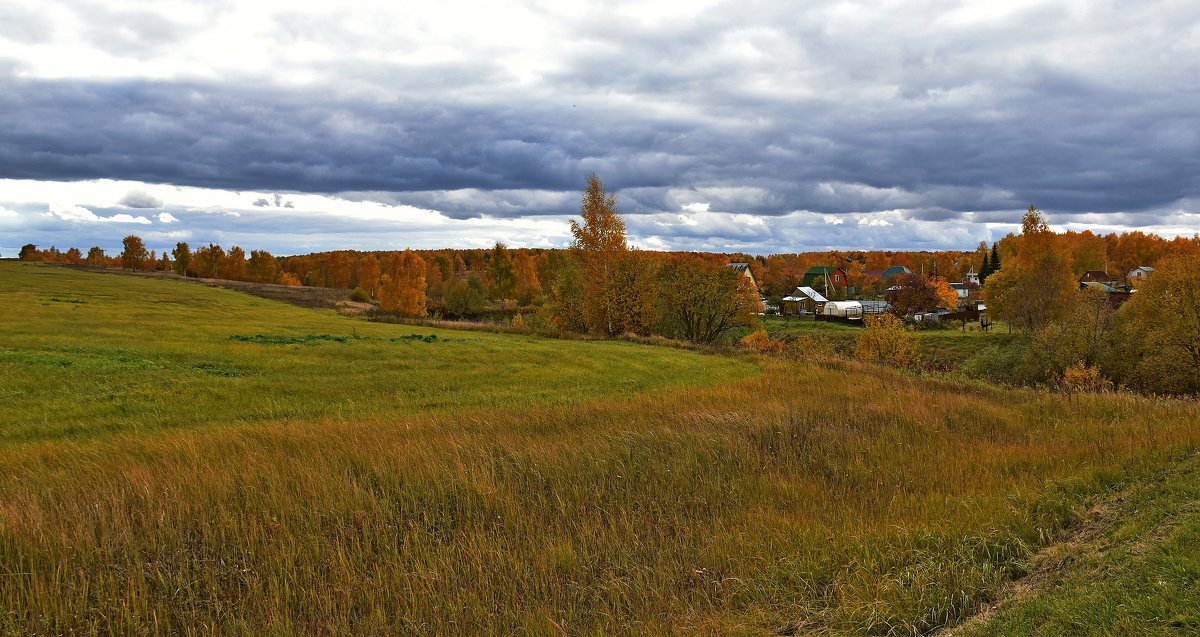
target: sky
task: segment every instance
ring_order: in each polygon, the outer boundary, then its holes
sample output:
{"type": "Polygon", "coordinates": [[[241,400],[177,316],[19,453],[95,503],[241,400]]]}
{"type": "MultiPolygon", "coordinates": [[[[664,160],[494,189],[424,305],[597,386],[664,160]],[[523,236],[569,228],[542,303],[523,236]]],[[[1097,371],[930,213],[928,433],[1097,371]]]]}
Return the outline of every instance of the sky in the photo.
{"type": "Polygon", "coordinates": [[[322,250],[509,246],[565,247],[588,174],[595,172],[616,196],[633,244],[643,248],[764,254],[829,249],[969,249],[1013,231],[1028,205],[1037,205],[1056,229],[1139,230],[1170,236],[1200,232],[1200,4],[1194,0],[785,2],[382,1],[356,3],[0,0],[0,256],[13,256],[21,245],[117,249],[123,236],[137,233],[153,248],[213,242],[287,255],[322,250]]]}

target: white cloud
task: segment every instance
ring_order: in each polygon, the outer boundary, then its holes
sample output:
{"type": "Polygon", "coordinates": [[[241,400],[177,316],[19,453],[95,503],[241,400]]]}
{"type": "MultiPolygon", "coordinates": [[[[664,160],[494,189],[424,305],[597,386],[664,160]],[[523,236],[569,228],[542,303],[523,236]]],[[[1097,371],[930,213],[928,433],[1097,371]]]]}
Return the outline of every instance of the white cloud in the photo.
{"type": "Polygon", "coordinates": [[[177,222],[180,220],[170,213],[165,212],[161,213],[157,216],[158,221],[162,223],[172,223],[177,222]]]}
{"type": "Polygon", "coordinates": [[[134,216],[124,213],[120,213],[108,216],[102,216],[85,207],[77,205],[55,205],[49,207],[46,216],[56,217],[64,221],[83,223],[111,223],[134,224],[151,224],[150,220],[144,216],[134,216]]]}

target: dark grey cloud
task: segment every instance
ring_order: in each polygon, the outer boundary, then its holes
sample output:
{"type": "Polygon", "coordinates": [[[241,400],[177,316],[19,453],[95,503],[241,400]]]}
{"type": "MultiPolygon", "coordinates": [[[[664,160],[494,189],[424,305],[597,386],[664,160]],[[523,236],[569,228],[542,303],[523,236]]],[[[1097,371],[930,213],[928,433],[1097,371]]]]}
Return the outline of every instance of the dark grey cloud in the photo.
{"type": "Polygon", "coordinates": [[[163,200],[144,191],[138,190],[132,190],[125,195],[120,201],[120,205],[130,208],[145,209],[150,209],[161,208],[164,204],[163,200]]]}
{"type": "MultiPolygon", "coordinates": [[[[493,57],[411,64],[347,58],[310,63],[313,72],[338,83],[291,86],[271,82],[175,80],[26,80],[0,66],[0,177],[48,180],[119,179],[262,192],[307,192],[434,209],[454,219],[571,214],[585,175],[596,171],[618,194],[623,212],[650,217],[705,202],[712,211],[778,217],[805,210],[827,215],[902,211],[899,218],[915,222],[1011,223],[1033,203],[1066,221],[1098,213],[1129,227],[1152,226],[1171,205],[1200,198],[1200,7],[1176,2],[1034,6],[984,18],[947,13],[942,3],[921,0],[899,12],[859,11],[834,3],[812,3],[804,8],[769,2],[723,3],[690,19],[645,22],[584,16],[564,26],[579,43],[536,83],[522,85],[493,57]]],[[[142,58],[184,34],[179,24],[157,14],[99,10],[91,32],[109,50],[142,58]]],[[[281,40],[349,47],[357,36],[343,15],[323,18],[288,13],[273,23],[281,40]]],[[[640,230],[701,239],[713,230],[646,219],[640,230]]],[[[723,228],[730,240],[765,241],[761,228],[723,228]]],[[[253,203],[262,208],[288,208],[291,202],[276,194],[253,203]]],[[[834,238],[856,226],[818,225],[834,238]]]]}
{"type": "Polygon", "coordinates": [[[450,216],[562,213],[557,203],[541,210],[511,206],[513,190],[575,192],[591,170],[628,195],[626,212],[669,210],[671,192],[690,189],[713,191],[714,209],[772,215],[801,209],[840,212],[916,206],[960,211],[1019,208],[1027,202],[1065,212],[1133,210],[1156,207],[1200,193],[1200,108],[1200,91],[1188,86],[1183,94],[1059,84],[1035,73],[996,104],[1005,115],[980,116],[979,105],[863,105],[857,108],[800,100],[770,113],[772,123],[748,132],[697,122],[662,124],[637,112],[513,101],[477,106],[414,102],[398,104],[340,101],[313,91],[259,91],[199,84],[54,82],[7,79],[0,81],[0,176],[61,180],[107,178],[224,188],[318,192],[373,191],[392,193],[396,202],[447,206],[450,216]],[[472,205],[444,193],[466,189],[501,194],[472,205]]]}

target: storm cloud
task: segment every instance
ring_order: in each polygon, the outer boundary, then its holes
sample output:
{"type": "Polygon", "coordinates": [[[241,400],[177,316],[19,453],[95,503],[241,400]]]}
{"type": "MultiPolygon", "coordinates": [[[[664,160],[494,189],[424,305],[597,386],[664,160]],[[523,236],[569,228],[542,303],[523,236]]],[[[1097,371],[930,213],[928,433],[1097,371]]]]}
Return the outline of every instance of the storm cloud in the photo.
{"type": "MultiPolygon", "coordinates": [[[[852,243],[866,228],[909,225],[935,236],[907,232],[904,247],[936,242],[965,248],[988,236],[987,224],[1011,224],[1033,203],[1061,222],[1089,221],[1107,227],[1167,228],[1191,219],[1200,193],[1200,8],[1192,2],[964,3],[917,2],[887,8],[841,3],[715,3],[665,11],[588,8],[566,15],[530,3],[510,7],[520,39],[488,40],[473,21],[425,16],[446,33],[430,41],[398,37],[389,45],[360,13],[270,12],[247,51],[271,50],[272,59],[249,58],[240,68],[216,58],[170,58],[172,41],[211,37],[213,27],[237,19],[237,13],[200,11],[188,18],[115,11],[97,13],[83,39],[131,66],[103,80],[39,70],[28,43],[0,47],[0,178],[51,181],[114,180],[265,193],[252,207],[283,208],[293,192],[431,210],[453,220],[552,218],[574,213],[585,175],[595,171],[616,192],[633,234],[668,247],[756,246],[788,250],[797,218],[813,219],[814,245],[852,243]],[[159,63],[179,64],[179,73],[152,73],[159,63]],[[95,24],[112,24],[115,36],[105,39],[95,24]]],[[[38,28],[21,33],[48,46],[59,38],[37,11],[11,12],[38,28]]],[[[68,8],[79,17],[94,9],[68,8]]]]}

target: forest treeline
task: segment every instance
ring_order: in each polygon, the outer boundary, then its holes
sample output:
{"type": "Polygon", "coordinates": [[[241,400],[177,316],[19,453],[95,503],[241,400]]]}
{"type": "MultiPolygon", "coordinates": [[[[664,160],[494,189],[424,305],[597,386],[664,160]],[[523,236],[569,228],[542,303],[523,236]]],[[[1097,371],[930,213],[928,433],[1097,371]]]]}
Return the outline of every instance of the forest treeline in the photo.
{"type": "MultiPolygon", "coordinates": [[[[844,267],[859,297],[883,296],[884,281],[870,272],[903,265],[914,273],[903,280],[959,281],[968,272],[979,272],[986,278],[984,293],[992,313],[1028,337],[1007,349],[987,352],[969,362],[977,374],[1011,382],[1050,382],[1072,370],[1106,382],[1174,392],[1200,391],[1196,373],[1162,372],[1176,363],[1200,370],[1200,336],[1185,329],[1188,320],[1199,326],[1187,294],[1195,295],[1197,237],[1168,239],[1138,231],[1100,235],[1089,231],[1052,233],[1036,208],[1027,213],[1022,231],[971,251],[835,251],[769,255],[655,252],[630,249],[617,203],[593,174],[581,199],[580,218],[572,223],[573,245],[568,249],[510,248],[499,242],[489,249],[338,251],[279,257],[262,250],[180,243],[168,252],[148,250],[140,236],[125,237],[121,253],[112,257],[96,246],[89,250],[23,247],[20,258],[141,270],[173,271],[179,275],[267,283],[352,289],[355,300],[376,302],[383,310],[400,316],[506,320],[534,327],[612,336],[621,334],[658,335],[714,343],[756,325],[760,293],[768,298],[784,296],[799,286],[811,266],[844,267]],[[1159,271],[1121,312],[1116,312],[1094,291],[1079,291],[1076,281],[1083,271],[1101,270],[1120,275],[1138,266],[1155,266],[1159,271]],[[1178,343],[1170,364],[1146,362],[1153,347],[1130,348],[1178,317],[1185,326],[1155,338],[1157,344],[1178,343]],[[747,263],[759,289],[726,264],[747,263]],[[1184,282],[1167,283],[1179,267],[1184,282]]],[[[947,305],[948,289],[927,285],[931,305],[947,305]]],[[[901,285],[906,290],[923,291],[923,286],[901,285]]]]}
{"type": "MultiPolygon", "coordinates": [[[[21,250],[21,259],[135,269],[174,271],[182,275],[292,285],[372,290],[398,251],[336,251],[277,257],[264,250],[247,251],[236,245],[227,250],[216,244],[192,246],[182,241],[169,251],[148,250],[139,238],[116,255],[108,255],[100,246],[83,253],[77,248],[61,251],[53,246],[44,250],[28,244],[21,250]]],[[[419,250],[411,251],[424,263],[427,311],[453,316],[482,316],[490,305],[538,306],[550,300],[559,273],[570,259],[570,249],[508,248],[500,244],[491,248],[419,250]],[[478,278],[465,286],[454,282],[472,277],[478,278]],[[448,292],[454,303],[444,304],[448,292]]],[[[702,256],[719,263],[746,262],[766,297],[789,295],[800,283],[808,269],[815,266],[840,266],[847,270],[851,286],[867,297],[881,295],[884,281],[867,273],[899,264],[917,273],[938,273],[943,280],[956,281],[969,271],[984,271],[990,248],[983,243],[975,251],[829,251],[755,256],[743,253],[707,253],[702,256]]],[[[1073,275],[1096,269],[1120,276],[1139,266],[1153,265],[1166,255],[1194,245],[1195,239],[1183,237],[1170,239],[1138,231],[1102,234],[1085,231],[1060,233],[1057,247],[1068,259],[1073,275]]],[[[1019,235],[1010,234],[992,245],[1001,262],[1017,255],[1019,235]]],[[[695,253],[640,251],[650,258],[670,259],[695,253]]]]}

